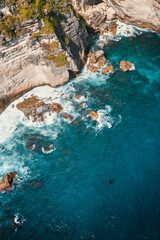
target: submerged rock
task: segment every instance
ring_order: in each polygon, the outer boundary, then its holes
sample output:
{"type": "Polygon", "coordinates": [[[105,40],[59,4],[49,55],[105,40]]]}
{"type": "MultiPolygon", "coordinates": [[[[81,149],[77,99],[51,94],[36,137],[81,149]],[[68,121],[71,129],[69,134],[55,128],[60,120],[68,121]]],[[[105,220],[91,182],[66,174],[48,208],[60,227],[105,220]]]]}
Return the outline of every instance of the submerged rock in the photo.
{"type": "Polygon", "coordinates": [[[50,104],[51,109],[55,112],[58,113],[60,113],[63,109],[63,108],[60,104],[56,103],[52,103],[54,104],[50,104]]]}
{"type": "Polygon", "coordinates": [[[132,68],[132,64],[128,61],[124,61],[123,59],[120,63],[120,69],[126,72],[126,71],[130,71],[132,68]]]}
{"type": "Polygon", "coordinates": [[[30,143],[28,146],[29,151],[30,150],[34,150],[36,147],[37,146],[33,143],[30,143]]]}
{"type": "Polygon", "coordinates": [[[68,120],[72,120],[74,118],[70,115],[65,113],[63,114],[62,115],[63,118],[68,120]]]}
{"type": "Polygon", "coordinates": [[[29,183],[29,187],[33,189],[37,189],[41,187],[42,186],[42,182],[40,181],[36,181],[34,180],[29,183]]]}
{"type": "Polygon", "coordinates": [[[12,187],[13,183],[14,179],[15,180],[17,173],[18,172],[13,171],[12,172],[5,174],[2,178],[0,185],[0,192],[2,191],[6,191],[10,189],[12,187]]]}
{"type": "Polygon", "coordinates": [[[98,119],[98,113],[93,111],[92,111],[90,113],[89,111],[89,116],[94,119],[98,119]]]}

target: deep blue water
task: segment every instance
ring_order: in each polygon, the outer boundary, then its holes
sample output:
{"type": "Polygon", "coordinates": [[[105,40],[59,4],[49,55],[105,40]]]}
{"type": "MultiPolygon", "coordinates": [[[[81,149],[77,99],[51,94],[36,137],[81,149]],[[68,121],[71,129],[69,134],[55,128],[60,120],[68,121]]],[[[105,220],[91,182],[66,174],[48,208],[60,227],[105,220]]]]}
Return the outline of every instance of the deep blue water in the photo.
{"type": "MultiPolygon", "coordinates": [[[[111,45],[107,45],[105,49],[105,55],[116,70],[110,77],[100,74],[92,74],[85,71],[75,80],[57,90],[59,95],[63,93],[61,101],[66,104],[66,108],[75,118],[71,123],[63,122],[58,116],[55,123],[41,127],[29,126],[18,120],[14,130],[5,141],[1,141],[0,148],[1,153],[0,162],[0,177],[12,170],[17,171],[19,176],[13,190],[0,194],[0,240],[7,240],[53,240],[76,240],[80,239],[115,240],[160,240],[160,234],[160,38],[156,32],[144,32],[139,35],[135,35],[132,41],[125,37],[111,45]],[[119,62],[124,59],[134,63],[136,70],[125,73],[119,70],[119,62]],[[100,111],[102,117],[98,123],[93,122],[87,115],[89,110],[100,111]],[[74,98],[79,95],[83,95],[88,108],[82,109],[74,98]],[[40,148],[51,142],[55,148],[53,152],[46,154],[42,152],[40,148]],[[42,183],[41,187],[35,189],[30,187],[30,182],[34,180],[42,183]],[[36,148],[33,152],[26,147],[31,143],[36,143],[36,148]],[[15,224],[16,219],[19,223],[15,224]]],[[[91,48],[98,48],[98,41],[94,40],[91,48]]],[[[10,122],[16,116],[11,114],[6,121],[10,122]]],[[[49,87],[43,87],[44,91],[49,87]]]]}

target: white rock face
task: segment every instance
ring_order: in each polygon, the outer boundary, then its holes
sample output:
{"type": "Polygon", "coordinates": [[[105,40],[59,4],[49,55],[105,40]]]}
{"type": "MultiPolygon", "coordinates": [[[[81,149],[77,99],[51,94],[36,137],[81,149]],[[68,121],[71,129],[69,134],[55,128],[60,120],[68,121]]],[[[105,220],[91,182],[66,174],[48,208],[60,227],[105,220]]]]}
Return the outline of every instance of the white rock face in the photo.
{"type": "Polygon", "coordinates": [[[102,17],[104,16],[104,11],[107,16],[107,20],[111,20],[116,16],[117,16],[123,20],[125,20],[128,22],[138,24],[143,24],[147,26],[147,25],[154,28],[158,30],[160,30],[160,1],[158,0],[113,0],[91,1],[88,4],[88,0],[72,0],[73,5],[84,15],[88,17],[94,14],[93,12],[97,12],[97,10],[102,17]],[[103,10],[99,7],[103,5],[103,10]]]}
{"type": "Polygon", "coordinates": [[[118,16],[123,19],[125,19],[131,22],[139,23],[144,24],[149,24],[158,29],[160,28],[160,4],[158,4],[158,1],[150,0],[140,0],[142,1],[136,0],[108,0],[108,5],[114,9],[117,15],[118,16]]]}
{"type": "Polygon", "coordinates": [[[70,43],[68,46],[58,38],[58,35],[54,34],[46,35],[42,35],[39,37],[31,37],[33,33],[39,32],[39,23],[30,20],[23,23],[28,28],[30,32],[22,35],[21,38],[14,40],[0,36],[0,42],[3,44],[0,44],[0,112],[14,99],[17,95],[28,91],[35,87],[43,85],[49,85],[55,87],[62,85],[69,80],[70,76],[70,72],[76,72],[80,71],[86,56],[86,51],[88,43],[88,35],[86,30],[81,23],[72,12],[71,15],[66,17],[66,21],[64,25],[64,32],[70,43]],[[66,55],[68,63],[60,67],[56,67],[56,63],[45,58],[48,54],[43,47],[44,42],[47,44],[52,42],[55,41],[59,43],[59,47],[55,50],[54,55],[66,55]]]}

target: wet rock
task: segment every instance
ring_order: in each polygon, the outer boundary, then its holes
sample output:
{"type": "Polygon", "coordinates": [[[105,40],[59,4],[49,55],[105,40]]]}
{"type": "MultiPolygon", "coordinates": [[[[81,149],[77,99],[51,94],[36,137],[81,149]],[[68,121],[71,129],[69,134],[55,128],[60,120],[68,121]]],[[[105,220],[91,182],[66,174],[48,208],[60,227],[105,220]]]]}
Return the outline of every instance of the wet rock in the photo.
{"type": "Polygon", "coordinates": [[[94,64],[98,61],[97,60],[94,54],[92,54],[92,56],[90,58],[89,62],[90,64],[94,64]]]}
{"type": "Polygon", "coordinates": [[[29,121],[31,117],[32,119],[32,121],[35,122],[37,121],[40,122],[44,121],[45,117],[44,116],[45,113],[50,111],[51,110],[49,106],[35,96],[32,96],[32,97],[25,99],[21,102],[16,105],[17,108],[24,113],[25,117],[29,119],[29,121]]]}
{"type": "Polygon", "coordinates": [[[54,104],[50,104],[51,109],[55,112],[58,113],[60,113],[63,109],[63,108],[60,104],[56,103],[52,103],[54,104]]]}
{"type": "Polygon", "coordinates": [[[97,72],[100,68],[89,64],[88,63],[87,68],[92,72],[97,72]]]}
{"type": "Polygon", "coordinates": [[[134,38],[133,40],[133,37],[132,37],[128,38],[129,43],[130,42],[133,42],[134,38]]]}
{"type": "Polygon", "coordinates": [[[112,66],[107,66],[103,68],[102,69],[102,73],[105,74],[106,74],[113,70],[113,66],[111,65],[112,66]]]}
{"type": "Polygon", "coordinates": [[[112,34],[112,35],[116,35],[117,31],[117,26],[116,22],[111,22],[109,25],[109,32],[113,33],[112,34]]]}
{"type": "Polygon", "coordinates": [[[34,150],[36,147],[37,146],[33,143],[30,143],[28,146],[29,151],[30,150],[34,150]]]}
{"type": "Polygon", "coordinates": [[[132,67],[132,64],[128,61],[124,61],[123,59],[120,63],[120,69],[126,72],[126,71],[130,71],[132,67]]]}
{"type": "Polygon", "coordinates": [[[81,102],[83,103],[80,103],[81,108],[85,108],[85,102],[81,102]]]}
{"type": "Polygon", "coordinates": [[[98,61],[98,65],[99,67],[105,64],[106,62],[106,58],[103,56],[99,58],[98,61]]]}
{"type": "Polygon", "coordinates": [[[34,180],[29,183],[29,187],[33,189],[37,189],[41,187],[42,185],[42,183],[43,182],[34,180]]]}
{"type": "Polygon", "coordinates": [[[80,95],[76,97],[76,100],[78,100],[83,96],[81,95],[80,95]]]}
{"type": "Polygon", "coordinates": [[[127,32],[127,34],[130,34],[131,33],[128,29],[127,32]]]}
{"type": "Polygon", "coordinates": [[[98,50],[100,51],[96,51],[94,55],[97,60],[102,57],[104,56],[104,51],[102,50],[98,50]]]}
{"type": "Polygon", "coordinates": [[[115,47],[115,43],[112,41],[110,41],[108,45],[110,46],[108,47],[114,48],[115,47]]]}
{"type": "Polygon", "coordinates": [[[65,113],[63,114],[62,115],[63,118],[71,121],[73,118],[71,115],[65,113]]]}
{"type": "Polygon", "coordinates": [[[93,119],[98,119],[98,113],[93,111],[91,111],[90,113],[89,111],[89,116],[93,119]]]}
{"type": "Polygon", "coordinates": [[[2,191],[6,191],[10,189],[12,187],[13,183],[14,179],[15,180],[17,173],[18,172],[13,171],[12,172],[5,174],[2,178],[0,185],[0,192],[2,191]]]}

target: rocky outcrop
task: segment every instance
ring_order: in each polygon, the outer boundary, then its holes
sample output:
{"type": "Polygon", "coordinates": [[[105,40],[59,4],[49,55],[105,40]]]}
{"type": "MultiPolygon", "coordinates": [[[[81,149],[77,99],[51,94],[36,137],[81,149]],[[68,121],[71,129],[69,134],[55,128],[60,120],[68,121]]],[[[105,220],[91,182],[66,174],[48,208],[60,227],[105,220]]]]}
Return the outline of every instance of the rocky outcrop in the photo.
{"type": "Polygon", "coordinates": [[[0,192],[2,191],[6,191],[10,189],[12,187],[13,183],[14,179],[15,180],[17,173],[18,172],[13,171],[12,172],[5,174],[2,178],[0,185],[0,192]]]}
{"type": "Polygon", "coordinates": [[[103,68],[102,69],[102,73],[105,74],[106,74],[112,71],[113,70],[113,66],[107,66],[103,68]]]}
{"type": "Polygon", "coordinates": [[[17,108],[24,113],[25,117],[33,122],[42,122],[45,120],[46,116],[46,114],[50,114],[54,112],[59,113],[63,110],[63,107],[58,103],[53,103],[47,104],[43,101],[39,99],[35,96],[32,96],[32,97],[24,99],[24,100],[16,105],[17,108]]]}
{"type": "Polygon", "coordinates": [[[98,119],[98,113],[93,111],[91,111],[90,113],[89,111],[89,115],[92,119],[96,119],[94,120],[98,119]]]}
{"type": "Polygon", "coordinates": [[[65,14],[64,18],[63,25],[56,29],[55,33],[47,34],[39,34],[40,30],[44,23],[40,20],[29,20],[23,23],[26,31],[20,38],[12,40],[11,38],[7,38],[0,34],[0,108],[0,113],[12,101],[17,97],[31,89],[38,86],[47,85],[54,87],[62,85],[66,82],[78,72],[81,70],[86,58],[86,51],[88,44],[88,34],[80,19],[79,20],[73,9],[70,12],[65,14]]]}
{"type": "Polygon", "coordinates": [[[141,1],[137,0],[108,0],[108,5],[113,8],[117,16],[121,19],[129,23],[139,25],[137,26],[144,27],[149,27],[153,28],[157,30],[160,30],[160,6],[159,1],[151,0],[150,1],[146,0],[141,1]]]}
{"type": "Polygon", "coordinates": [[[106,63],[106,57],[105,59],[103,50],[98,50],[100,51],[97,51],[93,53],[89,53],[88,56],[90,58],[87,67],[91,72],[97,72],[100,68],[102,66],[106,63]]]}
{"type": "Polygon", "coordinates": [[[74,118],[70,115],[65,113],[61,115],[63,116],[62,117],[67,120],[71,120],[70,121],[74,118]]]}
{"type": "Polygon", "coordinates": [[[72,0],[73,4],[77,10],[81,12],[87,19],[89,23],[99,27],[105,20],[113,20],[113,19],[118,17],[119,18],[127,23],[129,23],[137,25],[141,27],[149,27],[154,29],[160,31],[160,4],[159,0],[142,0],[144,1],[136,0],[106,0],[98,1],[76,0],[72,0]]]}
{"type": "Polygon", "coordinates": [[[129,71],[132,69],[132,64],[128,61],[124,61],[123,59],[120,63],[120,69],[124,71],[124,72],[129,71]]]}

